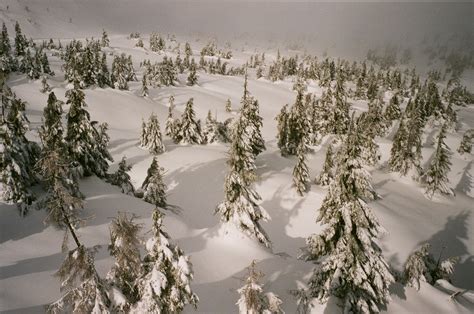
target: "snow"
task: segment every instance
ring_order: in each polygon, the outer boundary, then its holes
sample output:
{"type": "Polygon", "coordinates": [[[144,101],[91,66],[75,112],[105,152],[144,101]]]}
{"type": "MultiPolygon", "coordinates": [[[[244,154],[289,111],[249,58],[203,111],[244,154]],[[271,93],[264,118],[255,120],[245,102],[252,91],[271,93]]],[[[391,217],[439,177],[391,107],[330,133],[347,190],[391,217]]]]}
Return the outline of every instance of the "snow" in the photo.
{"type": "MultiPolygon", "coordinates": [[[[258,100],[263,121],[262,133],[267,149],[256,160],[258,179],[256,189],[263,199],[259,203],[268,213],[272,220],[261,224],[272,242],[272,252],[242,233],[233,224],[222,224],[214,214],[215,207],[224,199],[223,191],[228,145],[175,145],[168,137],[164,137],[166,152],[158,156],[159,164],[166,169],[164,180],[168,188],[168,203],[178,209],[176,213],[167,211],[163,227],[191,259],[195,276],[190,286],[200,299],[197,312],[236,312],[239,286],[246,273],[246,267],[255,259],[260,270],[265,273],[265,287],[283,299],[282,307],[288,314],[296,311],[296,300],[289,292],[307,281],[314,265],[297,259],[308,235],[322,232],[323,228],[315,221],[327,188],[311,185],[307,194],[300,198],[292,186],[292,171],[296,158],[281,158],[276,141],[276,117],[285,103],[293,104],[295,97],[291,80],[273,83],[263,78],[257,80],[251,75],[249,79],[249,91],[258,100]]],[[[369,204],[387,233],[379,243],[386,259],[395,269],[401,270],[407,258],[421,243],[430,242],[436,257],[443,248],[443,257],[460,256],[460,260],[454,269],[453,284],[442,282],[434,287],[422,281],[420,291],[395,284],[391,287],[391,301],[386,309],[387,313],[469,313],[474,311],[474,272],[473,155],[459,155],[457,148],[465,130],[474,127],[474,104],[458,111],[460,131],[448,131],[446,142],[452,152],[452,167],[447,177],[457,196],[426,199],[420,183],[387,171],[386,166],[391,146],[391,137],[377,139],[382,154],[380,166],[372,170],[374,188],[382,198],[369,204]],[[464,292],[453,300],[449,296],[458,291],[464,292]]],[[[236,116],[225,111],[225,102],[230,98],[234,111],[238,106],[243,90],[243,78],[199,73],[198,85],[186,87],[186,75],[179,75],[180,83],[176,86],[149,89],[149,97],[140,97],[141,82],[129,82],[130,91],[94,88],[84,90],[92,120],[109,123],[110,148],[114,161],[109,172],[115,171],[123,155],[132,166],[131,180],[136,189],[142,184],[153,156],[139,147],[141,121],[154,111],[163,127],[166,121],[169,95],[175,96],[175,118],[180,116],[188,99],[193,97],[196,117],[203,122],[209,110],[221,121],[236,116]]],[[[53,277],[64,257],[61,251],[63,231],[44,225],[45,211],[32,210],[26,218],[19,217],[15,207],[0,202],[0,311],[11,313],[42,313],[45,306],[60,297],[58,278],[53,277]]],[[[60,37],[64,45],[71,37],[101,36],[100,13],[110,1],[100,0],[95,8],[91,10],[92,0],[79,3],[71,0],[42,2],[30,0],[18,1],[6,0],[10,7],[8,13],[0,4],[0,20],[7,22],[9,33],[13,34],[12,20],[19,20],[26,35],[38,38],[60,37]],[[25,14],[24,5],[30,6],[30,13],[25,14]]],[[[100,276],[104,276],[114,262],[107,252],[110,221],[120,210],[136,214],[145,231],[150,230],[153,206],[129,195],[122,194],[119,187],[112,186],[93,176],[81,181],[80,188],[86,197],[83,216],[87,218],[86,225],[77,231],[85,246],[102,245],[96,256],[96,266],[100,276]]],[[[7,82],[19,97],[28,102],[27,115],[32,124],[28,138],[38,140],[37,132],[48,95],[40,93],[40,80],[32,82],[19,75],[12,75],[7,82]]],[[[145,48],[134,48],[135,41],[126,39],[129,33],[135,30],[132,22],[112,28],[117,23],[109,17],[105,24],[110,28],[110,52],[131,54],[137,74],[142,74],[138,63],[146,58],[153,62],[161,60],[162,56],[149,51],[144,37],[145,48]]],[[[58,99],[65,100],[65,91],[72,86],[63,81],[58,57],[50,57],[51,68],[56,74],[49,82],[58,99]]],[[[306,156],[311,179],[321,172],[328,140],[306,156]]],[[[428,142],[440,129],[426,130],[422,150],[425,162],[435,149],[428,142]]],[[[231,66],[243,64],[254,50],[235,51],[231,66]]],[[[313,312],[339,313],[339,309],[332,300],[326,305],[315,305],[313,312]]],[[[195,60],[205,41],[191,42],[195,60]]],[[[311,81],[308,90],[320,96],[323,90],[311,81]]],[[[367,110],[367,102],[355,101],[352,107],[358,110],[367,110]]],[[[121,0],[120,9],[131,5],[121,0]]],[[[178,36],[177,41],[184,43],[188,38],[178,36]]],[[[276,51],[268,51],[267,58],[276,55],[276,51]]],[[[186,274],[185,263],[180,261],[179,265],[186,274]]],[[[120,302],[120,295],[114,296],[115,302],[120,302]]],[[[108,55],[109,69],[112,58],[108,55]]],[[[194,313],[189,306],[185,311],[194,313]]]]}

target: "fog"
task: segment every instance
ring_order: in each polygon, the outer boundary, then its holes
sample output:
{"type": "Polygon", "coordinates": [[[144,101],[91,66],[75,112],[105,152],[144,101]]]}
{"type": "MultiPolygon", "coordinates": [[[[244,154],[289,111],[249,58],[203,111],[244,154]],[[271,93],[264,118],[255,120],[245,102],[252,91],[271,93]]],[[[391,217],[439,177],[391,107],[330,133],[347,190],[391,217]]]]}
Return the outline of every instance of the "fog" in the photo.
{"type": "MultiPolygon", "coordinates": [[[[234,42],[239,39],[258,42],[264,45],[285,45],[308,50],[326,51],[332,54],[359,56],[364,55],[368,48],[381,47],[388,45],[404,47],[420,47],[422,43],[429,43],[435,47],[448,44],[452,49],[472,54],[474,38],[474,2],[362,2],[358,1],[344,2],[286,1],[206,1],[200,0],[186,1],[131,0],[5,0],[5,2],[31,6],[30,16],[36,11],[48,9],[49,14],[72,20],[70,34],[98,34],[103,27],[110,33],[128,34],[133,31],[148,33],[153,31],[179,34],[195,34],[218,37],[220,44],[229,41],[234,42]]],[[[31,31],[45,27],[44,33],[52,34],[66,31],[60,27],[48,27],[50,20],[46,19],[31,31]]]]}

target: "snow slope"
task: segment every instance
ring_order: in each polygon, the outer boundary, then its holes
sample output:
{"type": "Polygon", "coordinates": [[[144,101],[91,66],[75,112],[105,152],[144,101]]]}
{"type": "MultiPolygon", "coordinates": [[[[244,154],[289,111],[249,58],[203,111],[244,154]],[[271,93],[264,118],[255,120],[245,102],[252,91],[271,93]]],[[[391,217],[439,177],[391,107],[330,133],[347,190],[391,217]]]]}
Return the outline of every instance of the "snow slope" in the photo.
{"type": "MultiPolygon", "coordinates": [[[[188,146],[176,145],[165,139],[166,152],[158,157],[160,163],[166,170],[165,181],[168,185],[168,202],[179,208],[178,213],[166,212],[165,228],[191,258],[194,268],[195,278],[192,285],[200,300],[197,313],[236,313],[237,288],[241,287],[245,269],[253,259],[258,260],[257,267],[265,273],[265,288],[279,295],[284,302],[283,307],[287,313],[295,313],[296,303],[289,291],[306,282],[313,265],[297,259],[299,248],[305,246],[305,238],[323,229],[315,222],[317,211],[327,190],[313,184],[310,192],[302,198],[292,189],[292,170],[296,159],[281,157],[275,142],[276,126],[275,117],[283,105],[293,102],[295,97],[290,81],[273,83],[263,79],[257,80],[251,75],[248,89],[259,100],[267,149],[257,159],[259,180],[256,188],[262,197],[261,205],[268,211],[272,219],[263,225],[273,243],[272,252],[230,227],[223,227],[213,214],[215,206],[223,199],[223,183],[226,170],[226,145],[188,146]]],[[[390,137],[379,139],[382,155],[381,166],[372,170],[374,186],[383,199],[370,203],[388,233],[380,242],[385,256],[393,267],[400,270],[408,255],[423,242],[431,242],[436,256],[444,246],[443,256],[461,256],[452,284],[439,288],[424,284],[419,292],[396,284],[391,288],[392,300],[386,310],[390,313],[473,313],[474,267],[473,156],[460,156],[456,151],[464,130],[474,127],[474,105],[459,110],[459,132],[448,134],[447,143],[453,152],[450,182],[457,196],[430,201],[424,197],[422,187],[412,180],[387,172],[384,165],[388,159],[391,145],[390,137]],[[457,291],[455,287],[470,290],[453,301],[449,299],[449,294],[457,291]]],[[[152,89],[148,98],[139,97],[140,82],[132,83],[128,92],[111,89],[86,89],[86,98],[92,119],[109,123],[111,140],[110,149],[115,161],[110,171],[114,171],[122,156],[126,155],[133,168],[131,172],[132,181],[136,187],[141,185],[152,159],[152,155],[138,147],[141,120],[156,112],[163,127],[165,122],[169,95],[175,95],[176,115],[181,113],[187,100],[193,96],[197,117],[204,120],[209,109],[221,121],[236,114],[225,112],[225,102],[229,97],[236,111],[243,89],[243,78],[204,74],[199,72],[199,86],[189,87],[182,85],[152,89]]],[[[59,281],[53,275],[65,256],[60,251],[63,232],[43,225],[45,211],[32,211],[25,219],[19,218],[15,207],[0,202],[0,311],[8,313],[34,313],[43,311],[43,306],[59,298],[59,281]]],[[[20,20],[26,34],[38,38],[50,37],[51,32],[63,39],[101,33],[102,25],[97,21],[107,1],[39,1],[7,1],[10,10],[1,9],[0,20],[20,20]],[[81,24],[69,23],[66,12],[71,12],[73,22],[80,19],[81,24]]],[[[81,180],[81,190],[86,196],[84,217],[89,217],[85,226],[78,231],[81,241],[90,246],[100,244],[96,265],[102,276],[107,272],[112,262],[107,252],[109,222],[120,210],[138,214],[146,230],[150,229],[152,205],[120,193],[118,188],[92,177],[81,180]]],[[[32,123],[30,137],[35,139],[47,96],[39,92],[40,81],[31,82],[23,76],[12,76],[8,83],[19,97],[28,102],[27,114],[32,123]]],[[[132,21],[128,21],[127,30],[121,25],[111,29],[111,51],[131,54],[137,70],[142,59],[160,60],[162,56],[134,47],[134,43],[125,37],[134,30],[132,21]]],[[[50,60],[56,75],[50,83],[59,99],[63,99],[67,87],[61,74],[59,60],[53,56],[50,60]]],[[[308,164],[313,178],[321,169],[326,148],[325,142],[310,155],[308,164]]],[[[425,162],[433,150],[432,141],[437,129],[426,131],[423,153],[425,162]]],[[[243,64],[254,50],[235,50],[234,64],[243,64]]],[[[339,313],[333,299],[327,306],[316,305],[313,312],[339,313]]],[[[197,60],[202,43],[194,40],[190,41],[197,60]]],[[[309,89],[319,94],[320,88],[311,81],[309,89]]],[[[366,110],[366,104],[358,102],[355,108],[366,110]]],[[[123,20],[106,22],[110,28],[123,20]]],[[[268,51],[270,58],[277,51],[268,51]]],[[[177,37],[182,42],[189,37],[177,37]]]]}

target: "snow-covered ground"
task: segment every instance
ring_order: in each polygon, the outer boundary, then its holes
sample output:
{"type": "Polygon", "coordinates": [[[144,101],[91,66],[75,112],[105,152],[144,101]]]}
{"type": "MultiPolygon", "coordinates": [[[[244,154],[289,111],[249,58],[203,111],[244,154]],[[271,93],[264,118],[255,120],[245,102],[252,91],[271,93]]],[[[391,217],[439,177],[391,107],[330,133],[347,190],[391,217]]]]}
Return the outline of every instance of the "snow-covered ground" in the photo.
{"type": "MultiPolygon", "coordinates": [[[[227,146],[222,144],[195,146],[176,145],[169,138],[165,140],[166,152],[158,156],[159,164],[166,169],[165,182],[168,186],[168,202],[179,208],[178,213],[167,212],[164,224],[170,235],[191,258],[195,275],[192,287],[200,299],[197,313],[236,313],[237,292],[250,262],[256,258],[258,268],[265,273],[265,288],[281,296],[286,313],[295,313],[296,301],[289,291],[305,283],[313,268],[313,264],[296,259],[307,237],[323,229],[315,222],[319,208],[327,190],[315,185],[301,198],[292,187],[292,172],[296,159],[281,157],[276,142],[276,116],[283,105],[293,103],[296,95],[289,80],[275,83],[262,79],[256,80],[252,72],[247,87],[259,102],[263,123],[262,131],[267,149],[257,158],[258,176],[257,191],[262,197],[261,204],[271,216],[271,221],[262,224],[274,245],[271,251],[232,228],[224,229],[214,213],[215,206],[223,200],[223,182],[227,171],[226,158],[227,146]]],[[[394,268],[401,270],[409,254],[422,243],[431,242],[435,257],[444,246],[443,256],[460,256],[452,281],[453,287],[434,287],[424,283],[419,291],[394,284],[391,290],[392,300],[386,310],[390,313],[468,313],[474,311],[474,182],[474,155],[459,155],[456,150],[465,130],[474,127],[474,104],[458,110],[459,130],[448,134],[447,143],[453,152],[449,181],[457,196],[428,200],[420,183],[387,171],[385,166],[391,147],[391,135],[378,140],[382,155],[381,165],[372,170],[374,186],[382,198],[369,204],[389,233],[379,241],[385,257],[394,268]],[[469,290],[454,300],[449,298],[456,288],[469,290]]],[[[134,166],[130,173],[134,185],[139,188],[153,157],[138,145],[142,119],[155,112],[164,127],[168,108],[168,97],[174,94],[177,113],[181,114],[188,99],[193,97],[197,117],[204,121],[209,109],[221,121],[234,116],[243,92],[243,77],[212,75],[199,72],[199,85],[191,87],[185,86],[186,76],[179,77],[181,83],[176,86],[151,89],[149,97],[140,97],[141,82],[131,82],[129,91],[94,88],[84,90],[92,119],[108,123],[111,140],[109,148],[115,161],[109,171],[114,171],[123,155],[134,166]],[[225,103],[229,97],[232,101],[233,113],[225,112],[225,103]]],[[[60,297],[58,277],[53,277],[64,257],[60,250],[64,232],[44,225],[45,211],[33,211],[25,218],[20,218],[14,206],[0,203],[0,311],[11,313],[42,313],[44,306],[60,297]]],[[[65,1],[63,7],[56,1],[5,1],[10,7],[0,3],[0,21],[5,20],[13,35],[12,21],[19,20],[26,35],[36,38],[60,38],[66,42],[69,37],[101,34],[100,11],[107,1],[98,2],[97,10],[87,6],[65,1]],[[71,24],[65,12],[70,11],[73,18],[71,24]]],[[[88,246],[103,245],[96,257],[96,265],[101,275],[105,275],[113,262],[107,251],[110,221],[120,210],[136,214],[146,230],[150,229],[153,206],[138,199],[121,193],[119,189],[93,177],[82,179],[80,189],[86,195],[83,217],[89,217],[85,226],[77,230],[81,240],[88,246]]],[[[47,96],[39,92],[40,81],[30,81],[23,75],[10,77],[8,84],[19,97],[28,102],[27,115],[31,122],[30,138],[36,138],[47,96]]],[[[131,54],[136,70],[143,59],[160,60],[162,56],[134,46],[136,42],[126,38],[133,28],[124,33],[121,28],[107,30],[111,35],[110,52],[131,54]]],[[[67,89],[58,58],[53,57],[49,60],[56,75],[49,81],[56,95],[62,100],[67,89]]],[[[323,142],[309,157],[308,164],[312,178],[321,171],[327,144],[323,142]]],[[[437,132],[437,128],[425,132],[423,155],[425,163],[433,151],[433,138],[437,132]]],[[[233,65],[243,65],[255,50],[234,50],[233,65]]],[[[190,41],[197,61],[203,41],[177,36],[179,42],[190,41]]],[[[317,313],[336,313],[340,310],[331,301],[327,306],[317,305],[312,309],[317,313]]],[[[309,90],[319,95],[322,89],[310,81],[309,90]]],[[[358,102],[354,108],[365,111],[366,103],[358,102]]],[[[270,60],[276,56],[276,50],[268,50],[267,55],[270,60]]]]}

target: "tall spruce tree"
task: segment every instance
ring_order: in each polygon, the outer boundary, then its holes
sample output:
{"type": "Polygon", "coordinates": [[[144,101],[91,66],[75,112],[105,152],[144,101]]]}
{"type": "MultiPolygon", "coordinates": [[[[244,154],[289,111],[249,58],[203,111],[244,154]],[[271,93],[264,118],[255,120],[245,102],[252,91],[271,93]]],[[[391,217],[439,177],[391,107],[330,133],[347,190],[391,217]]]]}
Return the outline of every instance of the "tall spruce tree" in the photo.
{"type": "MultiPolygon", "coordinates": [[[[111,256],[113,256],[115,260],[114,264],[107,275],[106,279],[114,286],[118,288],[127,299],[129,305],[137,301],[138,293],[136,283],[137,279],[142,275],[142,269],[140,253],[140,243],[139,234],[141,230],[141,225],[134,222],[135,216],[128,217],[126,213],[119,213],[117,217],[112,220],[110,228],[110,243],[108,248],[111,256]]],[[[127,311],[128,307],[121,309],[127,311]]]]}
{"type": "Polygon", "coordinates": [[[163,143],[162,136],[158,119],[156,114],[152,113],[149,118],[148,122],[142,130],[142,134],[145,136],[142,139],[141,146],[149,149],[150,152],[155,155],[163,153],[165,151],[165,147],[163,143]]]}
{"type": "Polygon", "coordinates": [[[307,191],[309,182],[310,182],[309,171],[306,162],[306,158],[307,146],[305,140],[303,139],[300,144],[297,151],[297,162],[294,168],[293,173],[293,182],[299,195],[303,196],[306,191],[307,191]]]}
{"type": "Polygon", "coordinates": [[[462,138],[458,151],[460,154],[464,154],[465,153],[470,154],[472,150],[472,144],[474,137],[474,129],[468,129],[470,130],[466,130],[462,138]]]}
{"type": "Polygon", "coordinates": [[[190,283],[193,278],[192,264],[190,263],[189,259],[179,247],[171,243],[170,239],[167,233],[162,230],[163,224],[163,215],[156,207],[152,216],[152,235],[146,243],[146,255],[143,261],[144,274],[137,281],[139,296],[138,302],[132,308],[132,313],[181,313],[186,305],[190,304],[196,307],[199,299],[191,290],[190,283]]]}
{"type": "Polygon", "coordinates": [[[230,169],[225,179],[224,188],[225,197],[223,202],[217,206],[216,213],[219,213],[223,222],[233,222],[240,229],[246,233],[257,238],[257,240],[269,248],[271,244],[265,232],[258,221],[262,220],[267,221],[270,217],[265,210],[256,203],[261,199],[259,195],[254,189],[252,185],[256,178],[255,156],[252,149],[251,135],[253,134],[245,115],[241,113],[233,128],[232,142],[229,151],[229,157],[228,164],[230,169]]]}
{"type": "Polygon", "coordinates": [[[107,291],[107,287],[105,283],[99,276],[94,265],[94,255],[97,249],[86,249],[83,245],[79,245],[78,247],[70,251],[56,274],[60,279],[63,294],[61,298],[47,307],[47,312],[56,314],[65,312],[78,313],[110,313],[111,301],[107,291]]]}
{"type": "Polygon", "coordinates": [[[147,175],[142,185],[143,195],[143,200],[154,205],[158,207],[165,208],[167,207],[166,195],[166,191],[167,187],[163,181],[164,168],[160,167],[157,160],[155,156],[147,172],[147,175]]]}
{"type": "Polygon", "coordinates": [[[0,177],[3,188],[3,198],[5,201],[15,203],[19,209],[20,215],[24,216],[27,212],[29,207],[34,199],[33,194],[29,191],[29,187],[37,181],[36,175],[34,171],[34,166],[37,160],[39,152],[39,148],[37,144],[29,141],[26,137],[26,133],[29,128],[29,122],[25,113],[26,107],[26,103],[19,99],[12,93],[10,93],[8,88],[5,88],[3,97],[2,110],[6,117],[1,116],[1,123],[0,138],[2,142],[3,149],[0,153],[0,177]]]}
{"type": "Polygon", "coordinates": [[[434,194],[434,193],[438,191],[444,194],[453,195],[453,191],[448,185],[449,181],[447,175],[450,169],[451,164],[450,159],[450,150],[444,141],[446,137],[447,125],[448,124],[444,123],[437,138],[435,151],[433,155],[429,165],[423,176],[427,184],[426,191],[427,196],[431,198],[434,194]]]}
{"type": "Polygon", "coordinates": [[[82,168],[84,175],[88,176],[95,174],[102,178],[105,174],[103,165],[107,163],[107,159],[110,157],[103,154],[96,154],[98,149],[96,132],[91,123],[90,119],[90,115],[86,108],[85,95],[83,91],[79,89],[77,82],[72,89],[66,92],[67,103],[71,106],[66,116],[67,122],[67,128],[66,141],[69,147],[69,153],[73,160],[78,163],[82,168]]]}
{"type": "Polygon", "coordinates": [[[334,145],[330,144],[326,152],[325,159],[323,167],[323,169],[319,175],[316,179],[316,183],[325,186],[329,185],[333,180],[334,178],[333,167],[334,169],[333,152],[333,146],[334,145]]]}
{"type": "Polygon", "coordinates": [[[190,86],[196,85],[198,81],[198,76],[196,72],[196,65],[194,59],[192,59],[189,69],[189,74],[187,78],[187,85],[190,86]]]}
{"type": "Polygon", "coordinates": [[[193,106],[193,98],[190,98],[187,103],[184,111],[181,117],[180,126],[178,137],[179,139],[179,143],[184,144],[201,144],[203,141],[201,133],[201,128],[199,124],[195,119],[195,114],[193,106]]]}
{"type": "Polygon", "coordinates": [[[370,313],[379,312],[382,305],[386,305],[389,299],[388,287],[394,280],[390,273],[388,265],[375,241],[384,230],[380,225],[375,215],[365,201],[372,193],[370,175],[364,168],[360,154],[362,149],[360,133],[353,117],[344,145],[338,154],[338,165],[336,175],[322,204],[317,221],[326,225],[326,229],[320,234],[309,237],[307,241],[308,246],[307,259],[320,261],[308,283],[310,297],[316,298],[321,302],[326,302],[331,295],[341,299],[344,312],[358,312],[370,313]]]}

